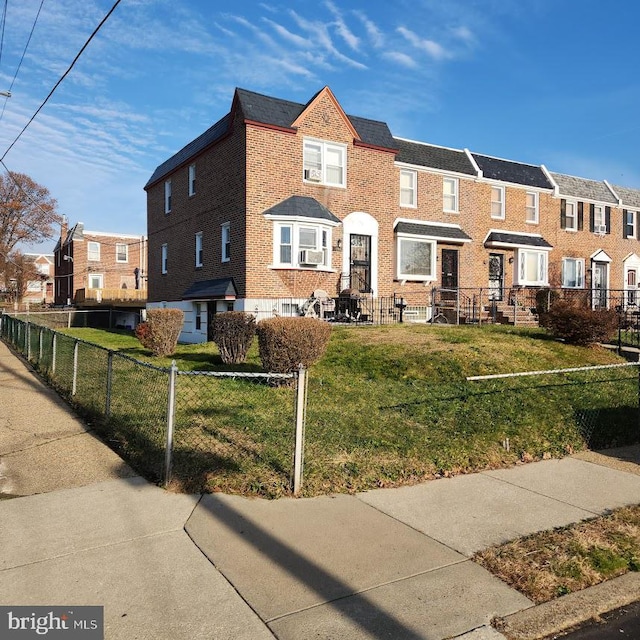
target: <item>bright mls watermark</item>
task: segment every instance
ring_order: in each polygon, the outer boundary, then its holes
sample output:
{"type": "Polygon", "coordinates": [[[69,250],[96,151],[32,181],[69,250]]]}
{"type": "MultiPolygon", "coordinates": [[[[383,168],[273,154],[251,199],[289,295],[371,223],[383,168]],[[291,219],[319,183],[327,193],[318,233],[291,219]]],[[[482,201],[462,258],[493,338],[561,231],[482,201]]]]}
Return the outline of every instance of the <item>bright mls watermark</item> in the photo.
{"type": "Polygon", "coordinates": [[[45,606],[0,606],[0,640],[27,640],[41,638],[49,640],[104,640],[104,612],[102,606],[83,606],[71,607],[55,606],[51,607],[45,606]]]}

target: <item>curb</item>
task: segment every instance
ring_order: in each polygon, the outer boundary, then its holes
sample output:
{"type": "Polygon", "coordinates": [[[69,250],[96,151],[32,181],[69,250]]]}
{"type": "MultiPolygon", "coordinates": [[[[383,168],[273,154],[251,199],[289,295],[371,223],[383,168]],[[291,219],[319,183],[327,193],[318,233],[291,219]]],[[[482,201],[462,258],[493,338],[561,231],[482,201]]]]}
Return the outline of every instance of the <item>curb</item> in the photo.
{"type": "Polygon", "coordinates": [[[493,626],[509,640],[541,640],[553,634],[562,632],[610,611],[640,600],[640,572],[631,572],[582,590],[493,621],[493,626]]]}

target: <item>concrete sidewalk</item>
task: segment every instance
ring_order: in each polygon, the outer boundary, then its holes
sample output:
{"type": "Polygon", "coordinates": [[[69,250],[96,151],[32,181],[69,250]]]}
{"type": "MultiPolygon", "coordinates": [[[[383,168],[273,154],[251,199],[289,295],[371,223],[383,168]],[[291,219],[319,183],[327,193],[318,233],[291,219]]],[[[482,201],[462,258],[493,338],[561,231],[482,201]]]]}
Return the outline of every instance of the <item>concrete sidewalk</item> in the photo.
{"type": "Polygon", "coordinates": [[[260,500],[220,494],[192,496],[167,493],[136,476],[112,451],[91,435],[73,415],[4,344],[0,343],[0,466],[6,476],[0,491],[24,496],[0,501],[0,605],[104,605],[106,639],[257,639],[441,639],[492,640],[505,637],[489,625],[494,617],[506,618],[513,638],[535,638],[545,631],[640,598],[640,582],[636,573],[603,585],[603,589],[565,596],[546,608],[534,605],[469,559],[475,551],[521,535],[578,521],[618,506],[640,502],[639,450],[632,448],[587,459],[550,460],[508,469],[439,480],[417,486],[307,499],[260,500]]]}

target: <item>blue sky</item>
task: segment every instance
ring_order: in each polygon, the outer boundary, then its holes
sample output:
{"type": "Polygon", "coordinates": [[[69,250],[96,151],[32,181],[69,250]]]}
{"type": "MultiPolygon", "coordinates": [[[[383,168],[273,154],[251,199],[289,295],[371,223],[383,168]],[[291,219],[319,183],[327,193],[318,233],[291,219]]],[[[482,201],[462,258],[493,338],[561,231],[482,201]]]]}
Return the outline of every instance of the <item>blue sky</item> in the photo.
{"type": "MultiPolygon", "coordinates": [[[[399,0],[330,0],[277,2],[198,0],[123,0],[58,89],[3,161],[10,170],[26,173],[49,190],[72,225],[81,220],[89,230],[146,234],[146,197],[143,188],[153,169],[229,111],[235,86],[303,103],[328,84],[347,113],[386,121],[396,136],[547,166],[551,170],[640,188],[640,118],[639,30],[640,6],[630,0],[399,0]]],[[[113,4],[113,0],[45,0],[28,48],[14,82],[17,68],[42,0],[8,0],[0,67],[0,92],[11,88],[12,98],[0,98],[0,156],[4,154],[113,4]]],[[[56,240],[29,250],[51,251],[56,240]]]]}

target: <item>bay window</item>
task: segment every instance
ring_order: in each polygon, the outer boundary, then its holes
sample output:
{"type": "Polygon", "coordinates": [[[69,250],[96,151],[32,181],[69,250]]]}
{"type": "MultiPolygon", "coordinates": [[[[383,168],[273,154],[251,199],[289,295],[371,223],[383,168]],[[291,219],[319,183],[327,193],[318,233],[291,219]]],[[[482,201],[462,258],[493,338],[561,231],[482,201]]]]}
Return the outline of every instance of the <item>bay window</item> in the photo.
{"type": "Polygon", "coordinates": [[[396,276],[398,280],[426,281],[435,280],[436,241],[430,239],[422,238],[418,236],[409,236],[397,235],[396,240],[396,276]]]}
{"type": "Polygon", "coordinates": [[[568,258],[563,258],[562,263],[562,287],[569,288],[584,288],[584,259],[568,258]]]}
{"type": "Polygon", "coordinates": [[[274,229],[274,250],[273,259],[275,267],[308,268],[331,268],[331,227],[325,224],[298,220],[299,221],[276,222],[274,229]]]}
{"type": "Polygon", "coordinates": [[[518,249],[518,257],[517,284],[521,285],[538,286],[547,285],[548,275],[548,252],[528,249],[518,249]]]}

